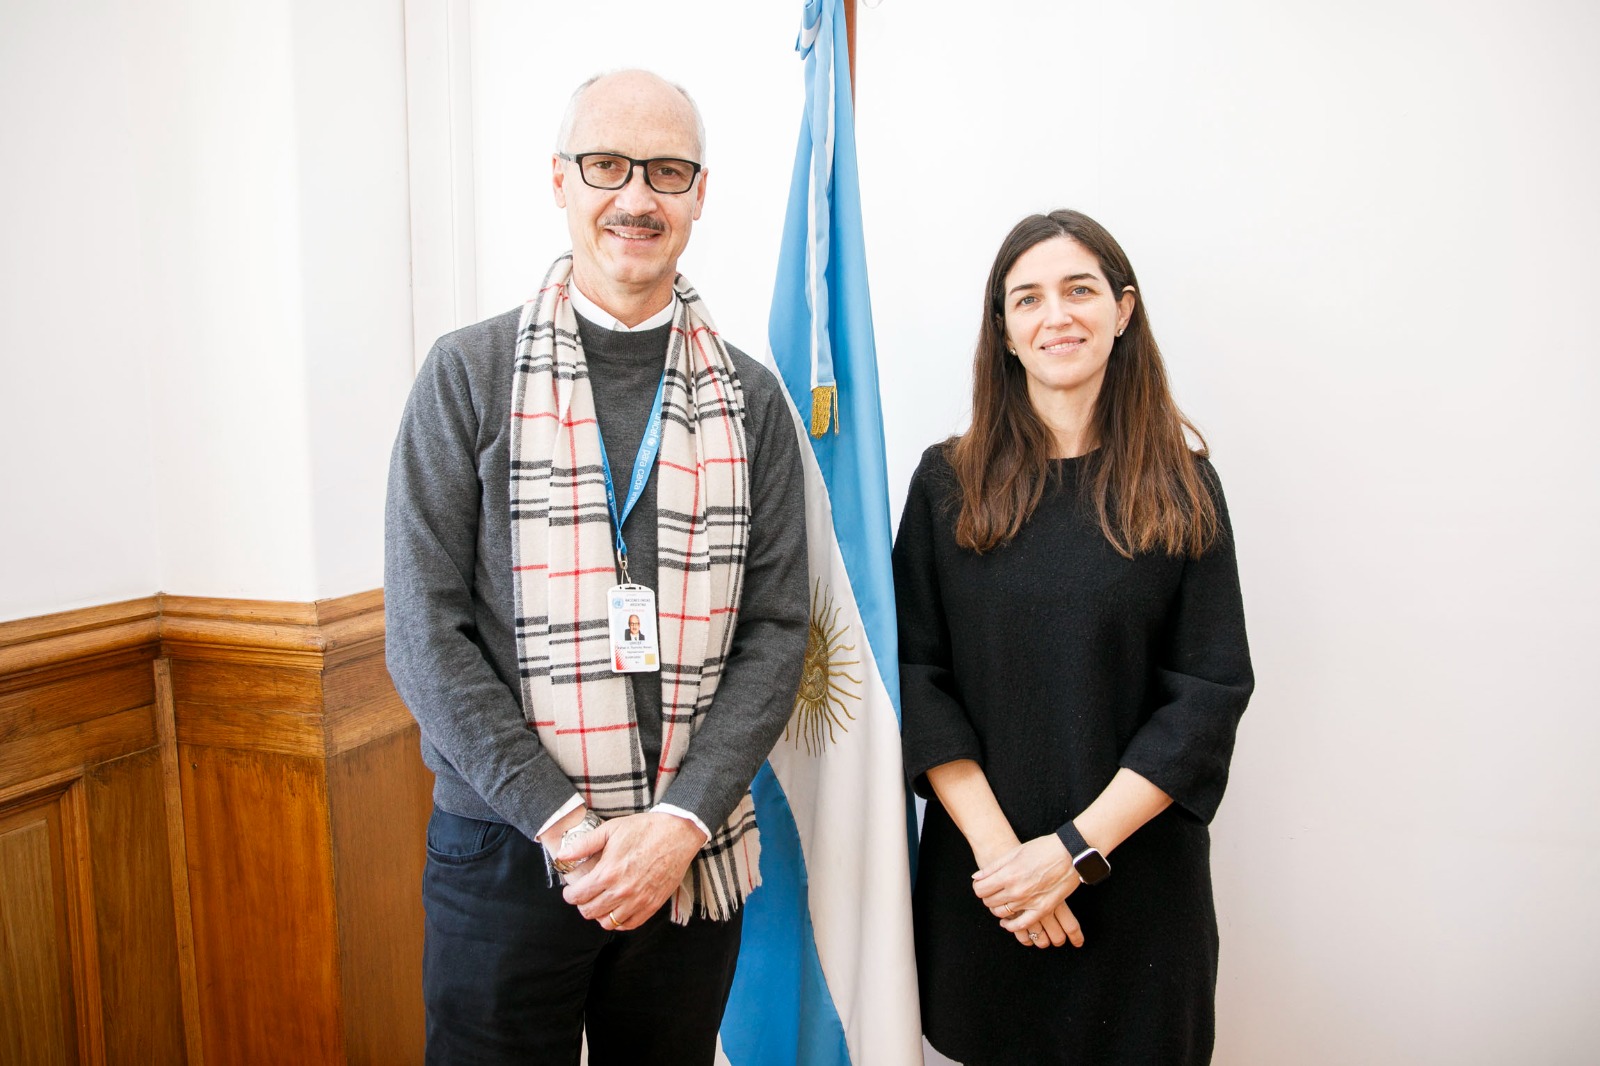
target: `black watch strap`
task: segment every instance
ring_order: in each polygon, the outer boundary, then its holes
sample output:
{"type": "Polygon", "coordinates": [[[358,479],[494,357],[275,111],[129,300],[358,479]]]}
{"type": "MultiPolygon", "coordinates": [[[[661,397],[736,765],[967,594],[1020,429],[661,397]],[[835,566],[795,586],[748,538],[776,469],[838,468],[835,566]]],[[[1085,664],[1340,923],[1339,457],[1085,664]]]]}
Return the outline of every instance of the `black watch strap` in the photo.
{"type": "Polygon", "coordinates": [[[1071,857],[1075,860],[1077,856],[1090,847],[1076,827],[1073,821],[1069,819],[1056,830],[1056,834],[1067,849],[1071,857]]]}
{"type": "Polygon", "coordinates": [[[1066,848],[1083,883],[1091,885],[1103,880],[1110,874],[1110,865],[1103,855],[1087,843],[1070,818],[1056,830],[1056,834],[1066,848]]]}

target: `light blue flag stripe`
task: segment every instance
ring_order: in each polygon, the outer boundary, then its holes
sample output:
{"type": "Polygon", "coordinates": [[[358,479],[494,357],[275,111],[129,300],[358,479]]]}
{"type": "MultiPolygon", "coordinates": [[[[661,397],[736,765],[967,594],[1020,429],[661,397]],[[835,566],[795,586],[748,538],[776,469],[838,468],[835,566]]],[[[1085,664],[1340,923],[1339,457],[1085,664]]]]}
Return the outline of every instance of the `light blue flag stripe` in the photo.
{"type": "Polygon", "coordinates": [[[760,949],[742,951],[721,1030],[723,1052],[734,1066],[848,1066],[851,1062],[843,1027],[821,968],[806,897],[807,883],[797,827],[781,787],[769,765],[763,764],[751,788],[761,835],[762,886],[746,900],[742,942],[760,949]]]}
{"type": "MultiPolygon", "coordinates": [[[[866,264],[848,65],[841,57],[828,84],[808,79],[807,125],[802,128],[794,166],[769,329],[769,343],[791,397],[802,406],[811,395],[812,299],[825,308],[843,430],[809,438],[832,500],[835,530],[878,667],[899,717],[898,654],[892,580],[886,460],[866,264]],[[822,286],[827,296],[807,291],[807,211],[819,198],[830,205],[822,286]],[[816,102],[830,92],[833,98],[833,166],[827,189],[818,190],[812,155],[828,141],[828,133],[812,125],[827,111],[816,102]]],[[[819,41],[832,39],[832,25],[843,26],[842,0],[825,0],[819,41]]],[[[808,19],[823,0],[806,5],[808,19]]],[[[808,72],[817,57],[808,57],[808,72]]]]}

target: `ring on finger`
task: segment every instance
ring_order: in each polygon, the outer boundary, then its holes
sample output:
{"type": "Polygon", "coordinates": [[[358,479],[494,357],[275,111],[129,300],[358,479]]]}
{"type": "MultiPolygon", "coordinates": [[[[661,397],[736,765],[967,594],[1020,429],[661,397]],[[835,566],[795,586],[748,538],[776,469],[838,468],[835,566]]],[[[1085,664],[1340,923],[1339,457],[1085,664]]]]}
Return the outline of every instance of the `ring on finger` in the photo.
{"type": "Polygon", "coordinates": [[[607,916],[611,922],[614,929],[620,929],[623,923],[618,919],[613,911],[607,914],[607,916]]]}
{"type": "Polygon", "coordinates": [[[1041,933],[1035,932],[1028,932],[1028,936],[1030,940],[1036,943],[1039,939],[1041,933]]]}
{"type": "Polygon", "coordinates": [[[1010,902],[1006,902],[1001,905],[1005,908],[1008,916],[1015,917],[1016,912],[1013,906],[1010,902]]]}

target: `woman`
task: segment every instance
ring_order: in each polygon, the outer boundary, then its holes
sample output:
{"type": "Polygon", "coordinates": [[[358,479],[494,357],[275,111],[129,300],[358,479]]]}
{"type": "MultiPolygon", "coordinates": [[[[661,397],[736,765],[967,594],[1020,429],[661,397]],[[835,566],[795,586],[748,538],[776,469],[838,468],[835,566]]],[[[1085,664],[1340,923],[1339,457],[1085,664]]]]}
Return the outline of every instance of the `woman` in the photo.
{"type": "Polygon", "coordinates": [[[1134,273],[1122,249],[1100,225],[1075,211],[1024,218],[1005,239],[989,275],[975,362],[972,428],[925,453],[911,484],[895,548],[906,769],[927,806],[913,907],[924,1025],[932,1046],[963,1063],[1204,1063],[1213,1046],[1217,935],[1208,868],[1208,824],[1222,796],[1236,727],[1253,686],[1232,542],[1223,496],[1198,433],[1174,405],[1134,273]]]}

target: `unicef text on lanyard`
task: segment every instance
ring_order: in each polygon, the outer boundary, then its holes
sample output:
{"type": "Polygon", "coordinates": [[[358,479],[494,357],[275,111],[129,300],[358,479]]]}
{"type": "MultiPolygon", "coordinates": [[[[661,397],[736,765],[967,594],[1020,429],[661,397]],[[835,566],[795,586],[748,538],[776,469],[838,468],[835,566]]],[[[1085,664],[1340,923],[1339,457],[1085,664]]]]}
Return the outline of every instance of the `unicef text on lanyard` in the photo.
{"type": "Polygon", "coordinates": [[[662,434],[662,413],[665,379],[663,374],[633,468],[627,497],[619,512],[609,461],[602,436],[600,442],[606,494],[610,516],[615,530],[615,549],[622,582],[608,591],[608,625],[611,647],[611,659],[614,672],[651,672],[660,670],[659,644],[655,593],[649,587],[633,583],[630,578],[623,525],[645,488],[659,452],[662,434]]]}

